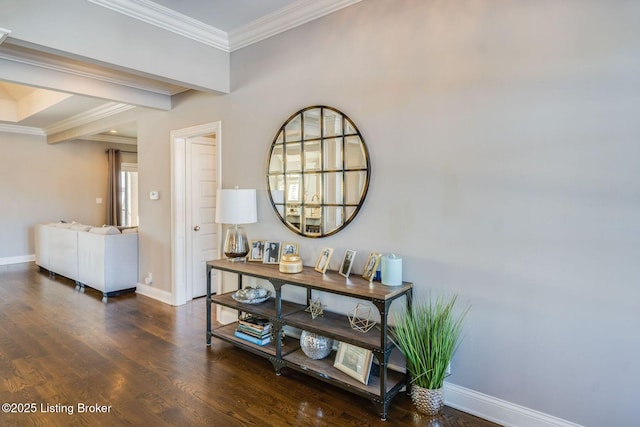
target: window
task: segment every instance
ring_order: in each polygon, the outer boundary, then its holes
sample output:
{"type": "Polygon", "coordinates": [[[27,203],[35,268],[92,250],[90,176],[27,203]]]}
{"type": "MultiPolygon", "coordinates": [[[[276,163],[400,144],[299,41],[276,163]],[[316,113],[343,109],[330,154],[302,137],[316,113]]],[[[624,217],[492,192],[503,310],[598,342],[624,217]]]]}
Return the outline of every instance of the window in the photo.
{"type": "Polygon", "coordinates": [[[139,226],[138,207],[138,177],[137,164],[133,163],[122,163],[121,165],[120,180],[121,187],[120,192],[122,210],[121,213],[121,224],[125,226],[139,226]]]}

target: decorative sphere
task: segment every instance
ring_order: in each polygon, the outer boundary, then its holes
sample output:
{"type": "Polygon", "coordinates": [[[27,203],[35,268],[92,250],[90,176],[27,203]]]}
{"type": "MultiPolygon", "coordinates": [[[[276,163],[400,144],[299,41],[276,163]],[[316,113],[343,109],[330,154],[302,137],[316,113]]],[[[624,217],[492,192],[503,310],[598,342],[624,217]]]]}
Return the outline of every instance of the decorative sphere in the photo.
{"type": "Polygon", "coordinates": [[[332,352],[333,340],[329,338],[313,333],[305,331],[302,331],[300,339],[301,350],[311,359],[322,359],[326,357],[332,352]]]}

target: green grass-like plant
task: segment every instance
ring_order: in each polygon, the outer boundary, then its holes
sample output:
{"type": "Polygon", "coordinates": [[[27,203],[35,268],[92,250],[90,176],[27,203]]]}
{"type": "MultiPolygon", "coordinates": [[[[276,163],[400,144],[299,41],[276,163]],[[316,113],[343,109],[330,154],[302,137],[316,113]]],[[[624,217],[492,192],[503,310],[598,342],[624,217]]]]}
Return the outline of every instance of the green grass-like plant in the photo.
{"type": "Polygon", "coordinates": [[[394,316],[396,326],[390,330],[391,338],[405,356],[407,368],[412,384],[429,389],[438,389],[443,387],[444,380],[448,375],[446,371],[449,363],[458,347],[465,316],[468,312],[469,306],[457,315],[454,311],[457,295],[446,300],[441,296],[419,303],[413,303],[412,309],[404,308],[402,312],[394,316]]]}

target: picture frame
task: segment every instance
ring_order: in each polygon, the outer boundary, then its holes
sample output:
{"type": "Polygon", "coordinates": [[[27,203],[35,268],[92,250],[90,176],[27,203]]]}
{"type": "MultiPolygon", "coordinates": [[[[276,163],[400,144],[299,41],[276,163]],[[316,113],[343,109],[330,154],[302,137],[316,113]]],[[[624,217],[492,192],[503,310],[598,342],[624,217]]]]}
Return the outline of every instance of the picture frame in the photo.
{"type": "Polygon", "coordinates": [[[334,362],[334,367],[346,374],[356,379],[366,385],[369,379],[373,359],[373,355],[372,351],[346,343],[340,341],[334,362]]]}
{"type": "Polygon", "coordinates": [[[273,241],[266,241],[264,246],[263,263],[266,264],[279,264],[280,260],[281,252],[281,242],[273,241]]]}
{"type": "Polygon", "coordinates": [[[265,240],[252,240],[250,243],[250,250],[249,254],[248,261],[259,262],[263,262],[264,251],[265,247],[265,240]]]}
{"type": "Polygon", "coordinates": [[[287,255],[291,254],[298,255],[299,253],[299,245],[298,243],[290,242],[284,242],[282,245],[282,255],[287,255]]]}
{"type": "Polygon", "coordinates": [[[353,264],[355,259],[356,251],[347,249],[344,256],[339,272],[339,274],[347,278],[349,277],[353,264]]]}
{"type": "Polygon", "coordinates": [[[363,278],[371,283],[373,281],[376,274],[377,268],[379,266],[381,258],[381,253],[371,251],[365,265],[362,275],[363,278]]]}
{"type": "Polygon", "coordinates": [[[333,249],[328,247],[324,247],[319,257],[315,266],[315,270],[325,275],[325,273],[329,265],[329,262],[333,253],[333,249]]]}

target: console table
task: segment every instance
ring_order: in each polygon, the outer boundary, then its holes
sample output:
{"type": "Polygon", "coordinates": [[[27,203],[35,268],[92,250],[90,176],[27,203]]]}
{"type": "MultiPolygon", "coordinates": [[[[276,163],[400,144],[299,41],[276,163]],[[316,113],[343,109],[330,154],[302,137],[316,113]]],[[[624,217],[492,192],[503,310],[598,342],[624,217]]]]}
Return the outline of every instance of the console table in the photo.
{"type": "Polygon", "coordinates": [[[268,359],[279,376],[283,367],[291,368],[370,399],[378,410],[381,419],[386,420],[390,400],[408,383],[407,374],[388,368],[389,356],[395,347],[388,337],[388,314],[392,302],[404,295],[407,306],[411,305],[413,284],[405,282],[399,286],[389,287],[377,282],[371,283],[353,275],[347,280],[336,272],[329,271],[324,275],[307,266],[300,273],[288,274],[279,272],[278,265],[254,263],[235,263],[224,260],[207,261],[206,342],[210,345],[212,336],[233,344],[246,350],[268,359]],[[292,338],[276,339],[263,347],[235,337],[237,322],[212,329],[211,322],[211,304],[217,304],[238,310],[238,314],[247,313],[267,319],[273,324],[274,336],[279,337],[283,327],[288,326],[314,333],[370,350],[377,361],[379,369],[379,376],[370,376],[368,384],[364,384],[333,367],[335,352],[326,358],[319,360],[309,358],[301,351],[299,340],[292,338]],[[380,313],[380,324],[365,333],[352,329],[347,315],[326,311],[314,319],[306,309],[312,300],[312,290],[346,296],[373,304],[380,313]],[[212,296],[211,287],[211,269],[238,274],[238,290],[243,286],[242,276],[250,276],[270,281],[276,294],[263,303],[249,304],[236,301],[232,292],[212,296]],[[307,296],[307,305],[282,300],[282,286],[294,286],[306,288],[307,296]]]}

